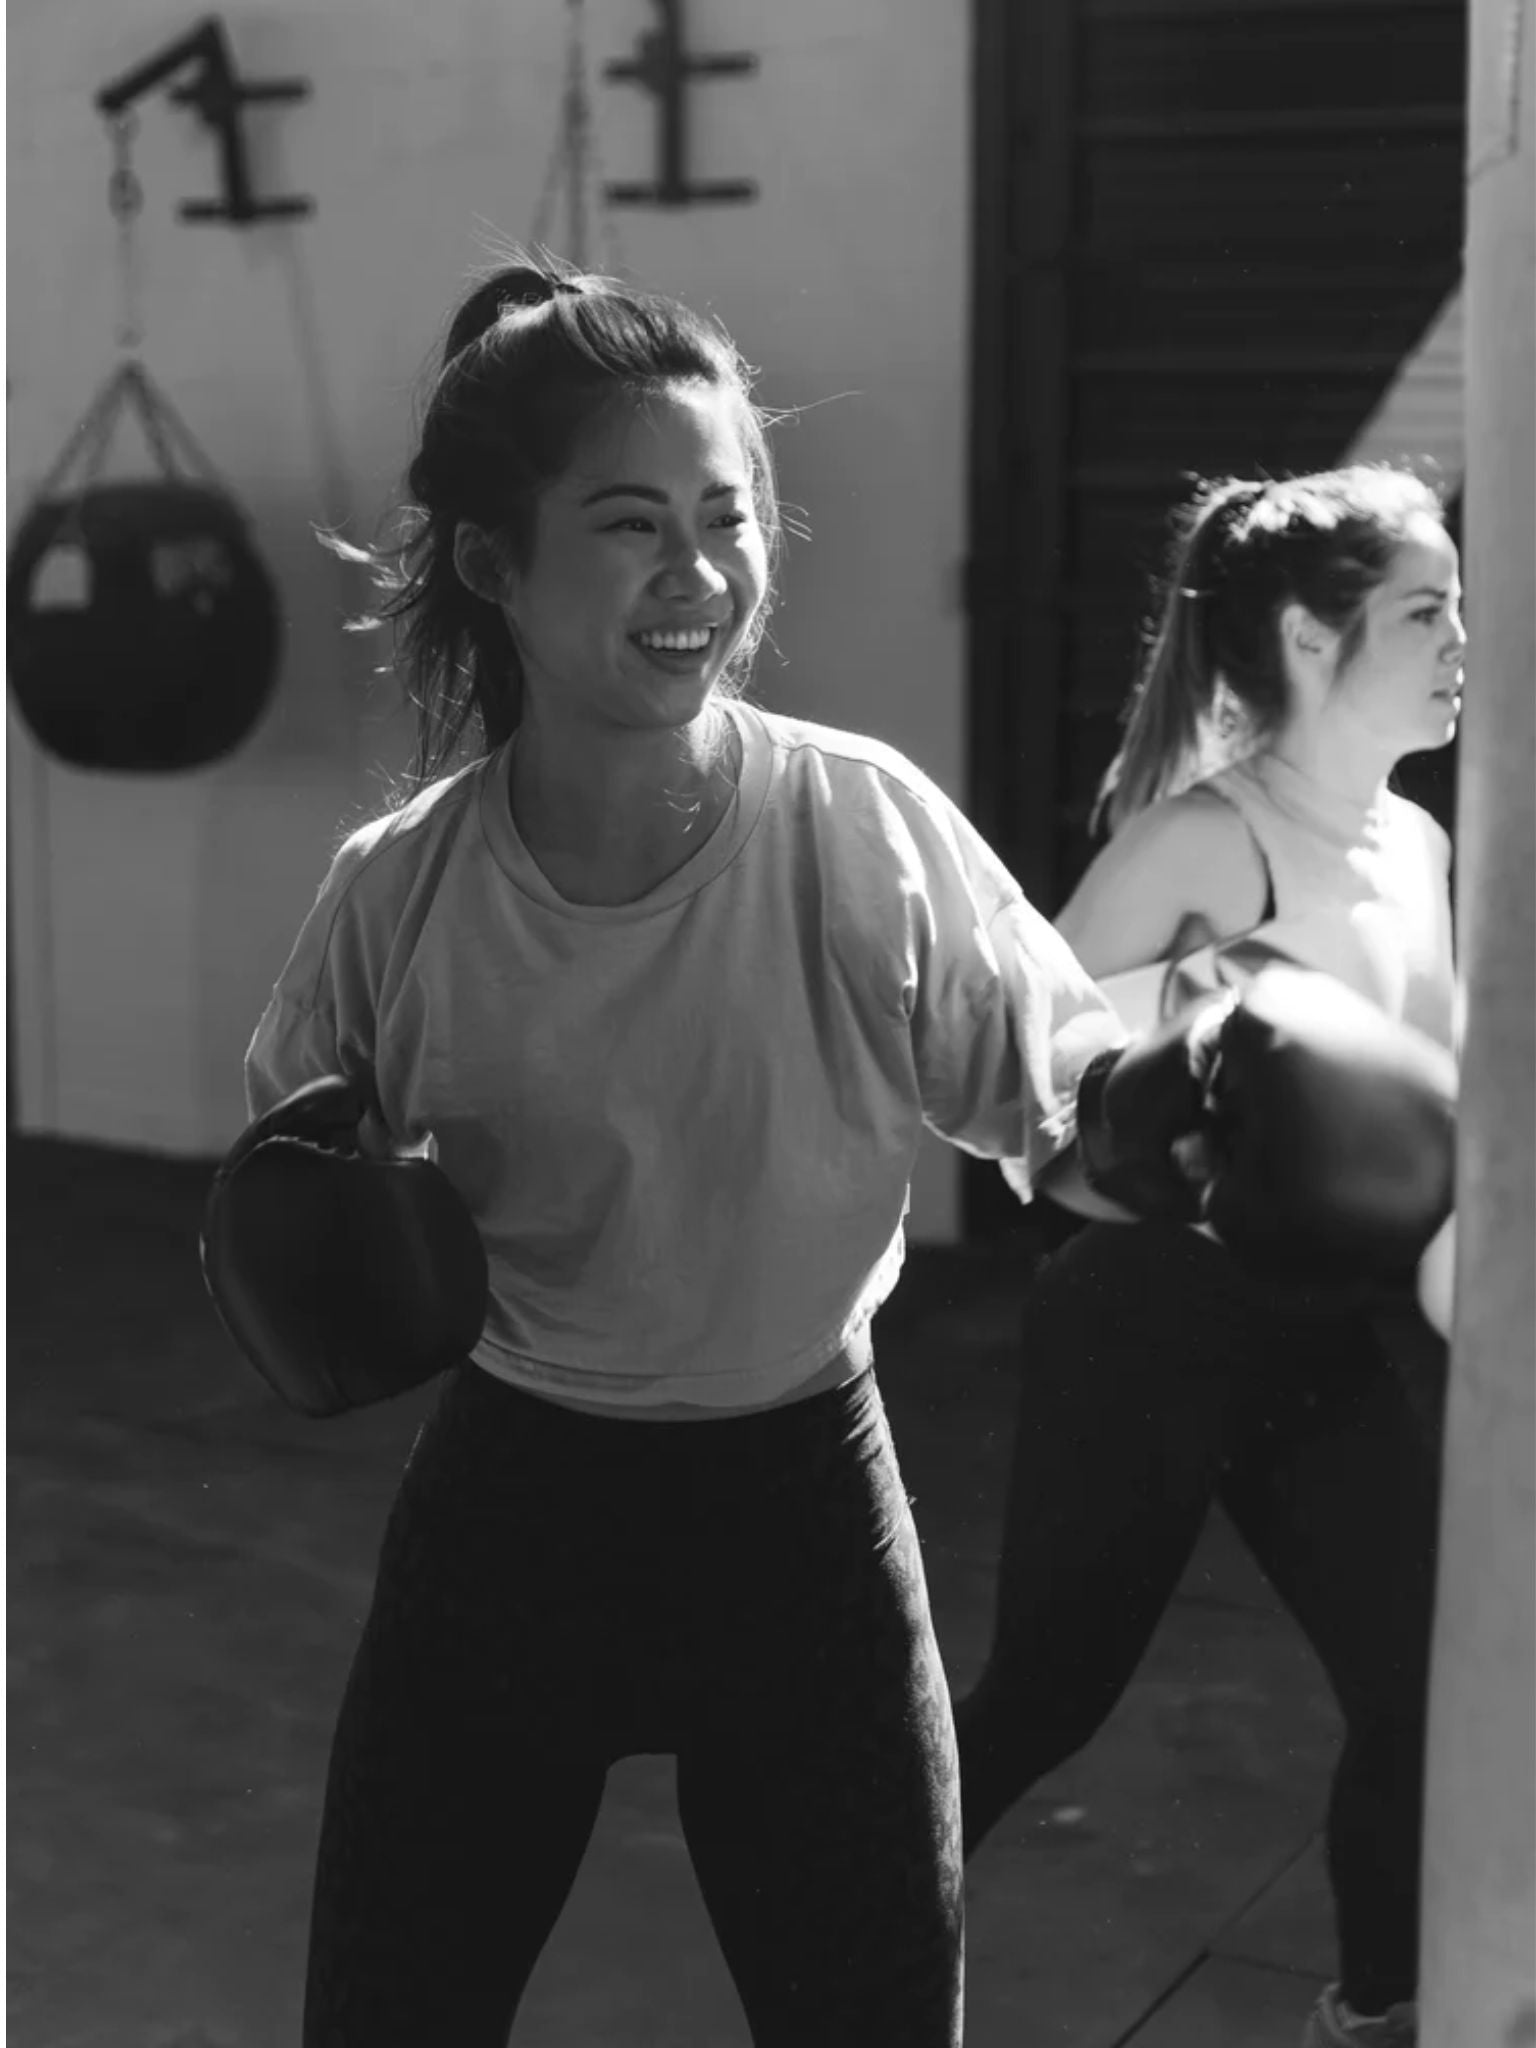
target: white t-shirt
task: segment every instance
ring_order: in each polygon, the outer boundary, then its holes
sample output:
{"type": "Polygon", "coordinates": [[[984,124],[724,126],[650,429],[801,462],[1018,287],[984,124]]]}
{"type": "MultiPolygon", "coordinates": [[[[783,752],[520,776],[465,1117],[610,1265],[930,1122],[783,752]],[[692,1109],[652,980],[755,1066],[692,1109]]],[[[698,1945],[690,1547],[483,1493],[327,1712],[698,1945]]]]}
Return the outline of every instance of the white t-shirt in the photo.
{"type": "Polygon", "coordinates": [[[1087,1059],[1125,1036],[1095,984],[953,804],[907,760],[878,742],[731,705],[742,746],[739,786],[728,814],[691,860],[640,901],[619,906],[578,905],[559,897],[521,842],[509,806],[510,745],[350,837],[337,857],[249,1048],[246,1092],[253,1117],[322,1072],[370,1079],[390,1139],[403,1148],[435,1138],[437,1160],[470,1208],[489,1255],[492,1303],[476,1362],[517,1386],[605,1406],[687,1402],[721,1410],[770,1402],[810,1377],[861,1330],[898,1277],[911,1169],[923,1123],[976,1155],[1008,1159],[1016,1190],[1074,1139],[1075,1081],[1087,1059]]]}

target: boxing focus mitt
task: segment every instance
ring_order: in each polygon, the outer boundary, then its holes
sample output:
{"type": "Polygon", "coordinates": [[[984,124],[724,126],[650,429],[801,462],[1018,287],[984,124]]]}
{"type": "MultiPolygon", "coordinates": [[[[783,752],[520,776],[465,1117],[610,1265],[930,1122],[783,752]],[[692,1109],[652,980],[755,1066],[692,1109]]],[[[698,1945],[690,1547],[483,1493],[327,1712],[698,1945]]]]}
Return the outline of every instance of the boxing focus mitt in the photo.
{"type": "Polygon", "coordinates": [[[1275,964],[1260,970],[1245,990],[1202,1004],[1123,1052],[1089,1064],[1079,1088],[1080,1156],[1088,1183],[1139,1215],[1204,1222],[1248,1268],[1280,1278],[1411,1283],[1419,1260],[1453,1204],[1456,1076],[1452,1055],[1329,976],[1275,964]]]}
{"type": "Polygon", "coordinates": [[[222,1321],[243,1355],[288,1405],[309,1416],[327,1416],[387,1399],[424,1383],[466,1356],[481,1335],[488,1304],[487,1257],[467,1208],[445,1174],[429,1159],[366,1156],[357,1137],[367,1103],[360,1087],[341,1077],[327,1077],[303,1087],[249,1127],[219,1167],[206,1205],[201,1242],[202,1272],[222,1321]]]}

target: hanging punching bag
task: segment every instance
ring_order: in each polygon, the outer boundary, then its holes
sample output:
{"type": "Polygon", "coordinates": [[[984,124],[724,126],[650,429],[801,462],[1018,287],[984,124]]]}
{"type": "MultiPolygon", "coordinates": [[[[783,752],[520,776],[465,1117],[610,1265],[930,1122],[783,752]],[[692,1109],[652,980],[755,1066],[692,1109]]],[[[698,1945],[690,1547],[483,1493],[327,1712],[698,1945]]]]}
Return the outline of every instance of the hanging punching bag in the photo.
{"type": "Polygon", "coordinates": [[[119,773],[167,773],[200,768],[232,752],[255,726],[275,686],[281,637],[276,594],[240,509],[218,485],[177,472],[166,428],[185,433],[136,364],[119,371],[74,437],[70,462],[83,435],[94,429],[101,457],[116,408],[127,398],[138,404],[163,474],[130,481],[95,483],[64,494],[46,485],[20,524],[11,547],[8,578],[9,682],[21,716],[44,750],[73,767],[119,773]]]}

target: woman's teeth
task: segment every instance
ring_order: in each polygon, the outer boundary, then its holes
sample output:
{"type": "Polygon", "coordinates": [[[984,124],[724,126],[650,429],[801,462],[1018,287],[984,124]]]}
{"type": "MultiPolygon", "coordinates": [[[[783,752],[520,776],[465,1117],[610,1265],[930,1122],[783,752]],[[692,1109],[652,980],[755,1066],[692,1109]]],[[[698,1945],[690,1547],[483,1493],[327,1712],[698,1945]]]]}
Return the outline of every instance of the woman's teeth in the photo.
{"type": "Polygon", "coordinates": [[[676,652],[700,652],[708,646],[713,636],[713,628],[641,632],[635,636],[640,646],[659,651],[676,652]]]}

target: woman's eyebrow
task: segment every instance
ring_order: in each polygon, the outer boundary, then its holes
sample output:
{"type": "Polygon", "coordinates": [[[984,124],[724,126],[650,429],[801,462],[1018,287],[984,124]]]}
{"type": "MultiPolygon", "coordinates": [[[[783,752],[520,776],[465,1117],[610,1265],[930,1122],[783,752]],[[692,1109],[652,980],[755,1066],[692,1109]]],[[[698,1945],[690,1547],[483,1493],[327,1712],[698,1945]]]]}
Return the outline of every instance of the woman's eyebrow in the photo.
{"type": "MultiPolygon", "coordinates": [[[[664,505],[669,502],[668,493],[652,486],[635,483],[615,483],[595,490],[580,501],[582,508],[616,497],[632,497],[664,505]]],[[[746,487],[742,484],[728,481],[714,484],[704,490],[702,497],[707,500],[735,494],[746,487]]]]}

